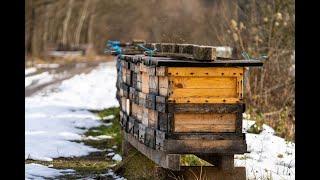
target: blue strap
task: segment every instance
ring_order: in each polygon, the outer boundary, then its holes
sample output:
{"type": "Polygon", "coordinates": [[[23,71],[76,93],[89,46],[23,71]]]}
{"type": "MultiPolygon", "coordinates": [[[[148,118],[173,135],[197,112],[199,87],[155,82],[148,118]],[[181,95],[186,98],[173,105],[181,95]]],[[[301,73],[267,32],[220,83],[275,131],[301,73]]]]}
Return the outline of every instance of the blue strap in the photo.
{"type": "Polygon", "coordinates": [[[151,57],[157,49],[156,48],[152,50],[153,49],[149,49],[140,44],[137,44],[137,46],[138,46],[144,50],[146,50],[144,51],[148,54],[147,55],[151,57]]]}
{"type": "Polygon", "coordinates": [[[120,45],[120,41],[114,41],[108,40],[107,42],[107,46],[113,50],[119,55],[121,55],[122,51],[120,45]]]}

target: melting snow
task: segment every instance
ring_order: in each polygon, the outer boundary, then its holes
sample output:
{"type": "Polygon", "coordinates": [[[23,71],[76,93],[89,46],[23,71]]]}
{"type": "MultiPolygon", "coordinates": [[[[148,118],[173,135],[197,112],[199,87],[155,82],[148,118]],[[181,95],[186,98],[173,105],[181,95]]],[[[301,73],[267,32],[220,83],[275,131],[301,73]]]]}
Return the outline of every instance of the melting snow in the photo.
{"type": "Polygon", "coordinates": [[[122,158],[119,154],[115,154],[112,159],[113,160],[118,161],[122,161],[122,158]]]}
{"type": "MultiPolygon", "coordinates": [[[[70,79],[66,80],[58,87],[58,91],[49,93],[43,92],[33,96],[25,98],[25,155],[26,159],[32,159],[37,160],[50,161],[54,158],[61,157],[83,156],[95,151],[99,151],[98,149],[87,146],[82,143],[73,142],[70,140],[81,140],[85,129],[98,126],[102,123],[97,116],[84,109],[102,109],[114,106],[118,106],[115,96],[116,91],[115,84],[116,71],[114,62],[109,62],[101,65],[88,74],[77,75],[70,79]]],[[[34,165],[30,165],[26,164],[26,174],[30,174],[33,171],[42,168],[34,165]],[[36,169],[31,168],[36,166],[36,169]]],[[[38,79],[33,76],[25,78],[29,80],[38,79]]],[[[47,71],[37,76],[48,76],[47,71]]],[[[110,138],[103,136],[99,138],[110,138]]],[[[51,172],[60,172],[58,171],[50,171],[51,172]]]]}
{"type": "Polygon", "coordinates": [[[37,71],[38,70],[34,67],[29,68],[25,69],[25,75],[28,75],[37,71]]]}
{"type": "Polygon", "coordinates": [[[39,180],[51,178],[62,175],[66,173],[71,173],[75,171],[70,169],[64,170],[59,170],[51,168],[48,167],[43,165],[32,163],[30,164],[26,164],[25,167],[25,178],[28,179],[35,179],[39,180]]]}
{"type": "MultiPolygon", "coordinates": [[[[259,134],[255,134],[247,133],[246,136],[247,148],[250,153],[247,153],[243,155],[235,155],[235,166],[245,166],[247,173],[247,178],[252,179],[258,178],[267,179],[295,179],[295,143],[286,142],[284,139],[274,135],[274,130],[269,126],[263,124],[263,131],[259,134]]],[[[243,131],[245,132],[255,121],[245,120],[243,122],[243,131]]]]}

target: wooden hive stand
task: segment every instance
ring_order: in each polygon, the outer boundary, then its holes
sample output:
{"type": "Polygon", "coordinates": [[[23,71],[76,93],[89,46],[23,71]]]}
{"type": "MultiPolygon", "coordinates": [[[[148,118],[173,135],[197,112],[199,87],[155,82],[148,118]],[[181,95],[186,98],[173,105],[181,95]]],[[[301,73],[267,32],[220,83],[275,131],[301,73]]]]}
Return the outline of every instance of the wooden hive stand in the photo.
{"type": "Polygon", "coordinates": [[[232,53],[221,48],[206,46],[152,43],[145,46],[151,46],[159,50],[160,57],[151,57],[143,55],[120,55],[117,59],[117,96],[120,106],[120,122],[124,139],[123,149],[124,153],[132,146],[163,168],[173,170],[177,175],[181,175],[188,179],[188,169],[192,169],[196,172],[203,170],[198,167],[180,167],[180,154],[193,154],[213,165],[209,167],[204,167],[204,171],[208,171],[207,175],[215,175],[215,177],[245,178],[245,168],[234,168],[234,154],[243,154],[247,152],[247,147],[244,133],[242,133],[242,113],[246,110],[243,101],[243,80],[246,66],[262,66],[262,62],[257,60],[227,60],[218,58],[230,58],[232,53]],[[169,56],[175,54],[174,59],[169,56]]]}

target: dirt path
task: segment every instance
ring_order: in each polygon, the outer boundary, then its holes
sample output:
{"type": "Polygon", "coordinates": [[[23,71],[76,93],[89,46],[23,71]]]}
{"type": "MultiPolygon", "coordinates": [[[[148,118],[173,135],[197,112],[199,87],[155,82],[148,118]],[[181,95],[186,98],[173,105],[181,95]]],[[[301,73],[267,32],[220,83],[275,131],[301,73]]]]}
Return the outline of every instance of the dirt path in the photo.
{"type": "Polygon", "coordinates": [[[105,60],[107,61],[102,61],[96,62],[98,61],[92,62],[70,62],[65,64],[61,64],[58,68],[51,69],[47,68],[43,68],[39,70],[35,73],[30,74],[26,77],[48,71],[51,74],[59,74],[59,76],[55,77],[54,80],[47,83],[42,84],[38,85],[38,84],[31,85],[25,88],[25,97],[26,97],[30,96],[42,90],[47,87],[52,86],[58,85],[59,84],[63,81],[72,77],[78,74],[87,73],[88,73],[95,68],[101,63],[111,61],[109,60],[105,60]]]}

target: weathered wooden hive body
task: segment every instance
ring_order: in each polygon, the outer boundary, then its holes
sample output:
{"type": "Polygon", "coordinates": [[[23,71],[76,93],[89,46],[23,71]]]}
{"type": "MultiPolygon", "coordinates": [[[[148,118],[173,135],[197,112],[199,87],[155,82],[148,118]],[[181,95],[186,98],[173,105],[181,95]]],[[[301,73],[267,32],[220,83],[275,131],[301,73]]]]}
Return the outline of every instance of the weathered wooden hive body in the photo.
{"type": "Polygon", "coordinates": [[[151,57],[143,55],[122,55],[117,57],[117,68],[118,72],[117,87],[117,98],[119,101],[121,109],[120,114],[120,119],[125,139],[127,141],[155,162],[165,168],[180,169],[175,164],[180,158],[179,154],[194,154],[200,157],[205,157],[217,155],[221,156],[225,155],[242,154],[247,151],[245,136],[242,132],[242,114],[245,110],[245,106],[243,102],[243,85],[245,66],[262,66],[261,61],[251,60],[217,60],[209,62],[205,61],[180,60],[176,58],[160,57],[151,57]]]}

